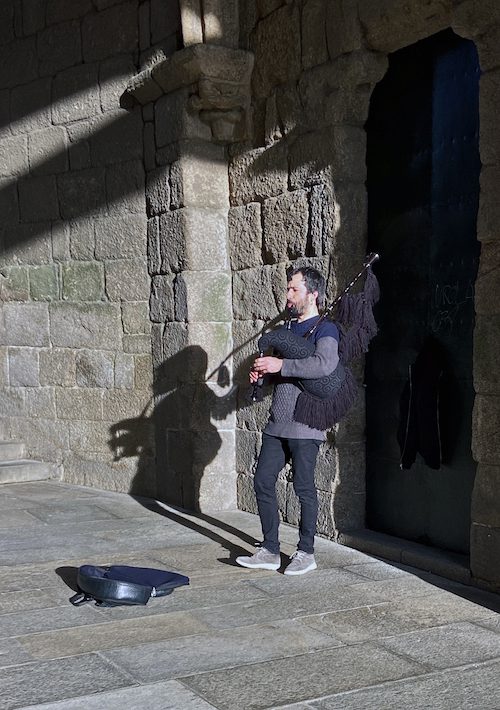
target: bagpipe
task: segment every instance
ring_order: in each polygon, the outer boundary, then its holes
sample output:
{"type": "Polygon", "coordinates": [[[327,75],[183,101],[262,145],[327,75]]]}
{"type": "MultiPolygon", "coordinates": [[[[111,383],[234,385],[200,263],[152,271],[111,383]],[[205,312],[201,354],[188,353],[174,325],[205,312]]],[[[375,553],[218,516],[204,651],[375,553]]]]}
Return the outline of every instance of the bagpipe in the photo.
{"type": "MultiPolygon", "coordinates": [[[[271,348],[281,357],[287,359],[301,359],[312,356],[315,350],[315,342],[309,338],[323,321],[331,317],[337,307],[335,322],[339,329],[339,361],[337,366],[329,375],[315,379],[299,379],[298,385],[302,391],[299,395],[293,417],[295,421],[323,431],[332,427],[343,417],[354,403],[359,393],[359,387],[348,365],[350,361],[362,354],[367,352],[369,343],[377,332],[377,327],[373,314],[373,307],[379,297],[379,286],[371,267],[380,258],[377,253],[369,253],[360,271],[326,309],[305,336],[298,336],[289,329],[290,323],[264,333],[258,340],[260,358],[271,348]],[[366,271],[366,278],[363,290],[355,295],[348,292],[366,271]]],[[[259,378],[251,390],[250,399],[253,403],[262,399],[263,378],[259,378]]]]}

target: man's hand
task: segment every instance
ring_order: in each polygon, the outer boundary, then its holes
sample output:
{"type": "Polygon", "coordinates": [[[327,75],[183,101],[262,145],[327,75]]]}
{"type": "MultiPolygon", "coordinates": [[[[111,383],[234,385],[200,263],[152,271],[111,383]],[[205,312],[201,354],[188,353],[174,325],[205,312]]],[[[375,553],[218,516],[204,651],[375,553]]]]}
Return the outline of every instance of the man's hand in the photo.
{"type": "Polygon", "coordinates": [[[250,382],[254,383],[261,377],[267,374],[273,374],[279,372],[282,366],[282,359],[268,356],[269,357],[260,357],[255,360],[253,364],[253,367],[250,373],[250,382]]]}

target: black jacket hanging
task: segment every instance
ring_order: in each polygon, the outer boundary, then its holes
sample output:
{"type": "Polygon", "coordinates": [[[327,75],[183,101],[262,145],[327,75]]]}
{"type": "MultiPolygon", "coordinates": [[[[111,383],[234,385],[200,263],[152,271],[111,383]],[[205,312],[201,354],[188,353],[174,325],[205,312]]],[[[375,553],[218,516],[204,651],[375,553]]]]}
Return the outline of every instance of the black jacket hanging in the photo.
{"type": "Polygon", "coordinates": [[[401,454],[400,464],[402,469],[409,469],[415,461],[417,453],[421,454],[427,466],[433,469],[439,469],[442,461],[442,453],[440,423],[440,394],[445,361],[441,346],[433,337],[428,337],[425,342],[414,364],[409,366],[409,379],[404,388],[400,402],[400,420],[398,430],[398,438],[401,454]]]}

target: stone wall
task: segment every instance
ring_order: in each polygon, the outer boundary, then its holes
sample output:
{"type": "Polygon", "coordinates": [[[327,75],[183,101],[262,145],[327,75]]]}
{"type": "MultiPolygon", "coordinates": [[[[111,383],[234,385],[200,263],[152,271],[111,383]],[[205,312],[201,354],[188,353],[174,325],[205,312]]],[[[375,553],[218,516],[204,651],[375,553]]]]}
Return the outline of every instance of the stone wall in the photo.
{"type": "Polygon", "coordinates": [[[0,338],[0,409],[5,436],[25,441],[29,455],[60,464],[66,481],[111,489],[154,494],[156,486],[148,405],[152,394],[151,326],[148,305],[152,283],[146,265],[147,227],[142,109],[127,112],[120,107],[120,98],[131,77],[148,64],[177,50],[180,39],[178,2],[159,0],[38,0],[31,2],[5,0],[0,7],[0,186],[2,258],[0,268],[1,327],[0,338]]]}
{"type": "MultiPolygon", "coordinates": [[[[230,164],[231,209],[229,221],[232,250],[234,329],[236,347],[258,332],[263,322],[276,316],[285,304],[286,266],[304,261],[319,268],[328,278],[328,292],[330,300],[360,270],[366,251],[365,128],[371,90],[384,74],[387,64],[386,56],[365,47],[355,5],[311,0],[304,2],[259,2],[242,17],[241,43],[256,53],[252,90],[255,142],[233,148],[230,164]]],[[[339,529],[363,527],[365,506],[364,402],[362,396],[347,419],[331,431],[320,452],[316,473],[319,502],[318,533],[334,538],[339,529]]],[[[252,476],[270,401],[249,408],[241,394],[237,416],[237,459],[239,504],[245,510],[256,511],[252,476]]],[[[299,511],[288,469],[279,476],[280,511],[283,519],[296,525],[299,511]]],[[[236,377],[243,386],[256,345],[255,338],[237,354],[236,377]]],[[[356,374],[362,380],[362,362],[356,374]]]]}
{"type": "MultiPolygon", "coordinates": [[[[365,145],[364,125],[373,88],[385,73],[388,54],[449,27],[461,36],[475,41],[481,63],[480,108],[481,194],[477,232],[482,248],[475,300],[477,313],[474,354],[475,402],[473,428],[473,454],[479,464],[472,505],[471,567],[474,577],[497,585],[500,581],[500,529],[498,496],[500,451],[497,436],[500,413],[498,357],[499,331],[499,216],[496,197],[500,136],[497,123],[500,52],[498,44],[500,15],[499,4],[486,0],[416,0],[412,2],[351,0],[288,2],[277,0],[243,3],[240,43],[256,52],[252,99],[255,125],[254,143],[234,149],[230,169],[232,207],[230,221],[232,240],[242,248],[233,247],[235,293],[248,293],[242,305],[235,299],[236,331],[241,342],[282,305],[276,292],[282,290],[284,265],[304,255],[328,265],[328,255],[333,255],[333,290],[347,280],[364,253],[366,234],[365,145]]],[[[364,526],[364,416],[361,402],[356,412],[332,434],[321,455],[317,474],[321,505],[319,531],[333,536],[339,530],[364,526]]],[[[250,480],[266,406],[252,411],[243,407],[238,411],[239,498],[242,508],[256,510],[250,480]]],[[[285,471],[280,481],[281,514],[286,521],[297,522],[297,509],[285,471]]]]}

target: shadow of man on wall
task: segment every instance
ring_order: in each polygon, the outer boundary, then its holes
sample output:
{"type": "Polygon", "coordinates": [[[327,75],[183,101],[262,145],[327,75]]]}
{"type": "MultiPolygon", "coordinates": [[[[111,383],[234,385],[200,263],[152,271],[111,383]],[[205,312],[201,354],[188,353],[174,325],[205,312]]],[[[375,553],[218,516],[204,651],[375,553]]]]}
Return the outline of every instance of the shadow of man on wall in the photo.
{"type": "Polygon", "coordinates": [[[116,460],[133,456],[139,456],[137,470],[129,492],[134,495],[151,496],[175,506],[196,511],[200,509],[200,486],[205,471],[214,460],[224,442],[213,420],[222,421],[236,408],[236,387],[229,387],[229,373],[225,365],[219,366],[217,383],[206,382],[208,358],[204,349],[198,345],[191,345],[184,348],[157,367],[154,373],[152,401],[138,417],[120,421],[111,427],[109,444],[116,460]]]}

